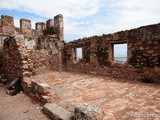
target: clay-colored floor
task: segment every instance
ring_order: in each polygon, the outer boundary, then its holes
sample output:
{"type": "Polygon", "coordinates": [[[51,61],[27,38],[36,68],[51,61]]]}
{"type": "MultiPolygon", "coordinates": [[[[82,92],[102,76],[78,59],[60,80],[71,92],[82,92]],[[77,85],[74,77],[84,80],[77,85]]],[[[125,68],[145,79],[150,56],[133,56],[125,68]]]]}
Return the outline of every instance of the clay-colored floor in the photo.
{"type": "MultiPolygon", "coordinates": [[[[104,111],[106,116],[105,120],[116,120],[126,119],[127,117],[126,113],[127,114],[159,114],[160,116],[160,85],[153,84],[149,84],[137,82],[131,82],[128,80],[119,79],[107,77],[104,77],[92,75],[76,73],[66,72],[62,72],[61,74],[57,72],[49,72],[35,77],[36,80],[43,81],[47,82],[51,87],[53,92],[57,94],[59,98],[59,102],[65,104],[69,107],[72,105],[75,106],[79,105],[81,103],[90,103],[98,106],[104,111]]],[[[135,119],[138,120],[146,120],[146,118],[137,118],[135,119]]],[[[130,120],[136,118],[127,118],[130,120]]],[[[158,120],[157,118],[153,120],[158,120]]]]}

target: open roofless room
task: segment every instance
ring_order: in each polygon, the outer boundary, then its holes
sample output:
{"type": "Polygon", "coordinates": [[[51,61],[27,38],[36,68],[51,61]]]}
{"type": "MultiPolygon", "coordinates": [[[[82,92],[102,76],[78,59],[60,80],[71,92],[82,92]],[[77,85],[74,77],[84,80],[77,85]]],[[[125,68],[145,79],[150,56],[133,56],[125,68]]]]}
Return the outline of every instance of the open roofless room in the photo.
{"type": "Polygon", "coordinates": [[[69,0],[62,4],[61,1],[57,2],[48,0],[44,2],[43,0],[29,2],[15,0],[13,4],[10,3],[9,7],[5,7],[9,2],[5,0],[1,0],[0,9],[1,16],[0,21],[0,120],[50,120],[140,120],[150,119],[157,120],[160,118],[160,22],[160,15],[155,12],[160,10],[160,2],[157,0],[147,1],[141,0],[137,2],[129,0],[119,2],[117,1],[110,1],[87,0],[77,1],[69,0]]]}

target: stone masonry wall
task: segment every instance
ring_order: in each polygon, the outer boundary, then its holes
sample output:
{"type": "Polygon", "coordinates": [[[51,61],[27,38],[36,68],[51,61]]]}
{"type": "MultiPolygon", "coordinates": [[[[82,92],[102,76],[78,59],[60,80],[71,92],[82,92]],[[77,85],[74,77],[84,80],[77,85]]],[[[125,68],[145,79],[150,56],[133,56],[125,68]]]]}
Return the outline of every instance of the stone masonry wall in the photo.
{"type": "Polygon", "coordinates": [[[14,22],[13,17],[9,16],[6,16],[2,15],[1,18],[0,31],[0,35],[13,35],[15,32],[14,22]]]}
{"type": "Polygon", "coordinates": [[[11,63],[4,62],[4,70],[8,76],[14,76],[14,75],[23,77],[23,68],[15,70],[14,66],[24,66],[22,64],[11,62],[11,59],[18,61],[23,54],[29,54],[28,58],[33,65],[30,65],[33,67],[32,70],[42,68],[47,68],[60,71],[65,70],[97,74],[123,78],[136,79],[140,80],[143,79],[151,79],[154,81],[159,82],[160,62],[160,24],[151,25],[142,27],[135,29],[117,32],[117,33],[104,35],[100,36],[94,36],[86,38],[80,39],[67,43],[64,42],[63,31],[63,15],[56,15],[53,19],[49,19],[46,23],[42,22],[37,22],[35,30],[31,29],[31,21],[26,19],[20,19],[20,28],[14,27],[14,22],[13,17],[9,16],[1,16],[0,33],[1,43],[3,44],[4,39],[6,39],[4,51],[4,60],[5,60],[11,63]],[[123,43],[127,43],[128,51],[128,57],[126,63],[120,64],[115,63],[113,56],[113,48],[114,44],[120,44],[123,43]],[[77,60],[76,52],[76,48],[82,48],[83,55],[81,60],[77,60]],[[17,45],[17,34],[23,34],[24,38],[23,39],[22,45],[17,45]],[[12,48],[7,48],[6,45],[11,44],[12,41],[15,41],[12,48]],[[15,56],[15,53],[19,55],[15,56]]]}
{"type": "Polygon", "coordinates": [[[30,20],[25,19],[21,19],[20,22],[20,26],[21,34],[23,34],[25,38],[32,38],[33,36],[32,35],[31,22],[30,20]]]}
{"type": "Polygon", "coordinates": [[[4,48],[3,48],[5,55],[4,53],[3,65],[3,69],[6,77],[10,80],[12,80],[17,77],[23,78],[24,77],[30,77],[32,74],[33,69],[32,60],[31,62],[29,51],[28,52],[24,43],[24,36],[22,35],[18,35],[14,37],[9,37],[5,39],[4,46],[4,48]]]}
{"type": "Polygon", "coordinates": [[[159,80],[160,78],[160,45],[160,24],[155,24],[157,25],[152,25],[141,27],[137,29],[128,30],[106,35],[89,37],[87,38],[79,39],[65,44],[65,53],[63,58],[64,58],[65,69],[70,71],[74,71],[90,73],[105,75],[109,76],[125,78],[142,80],[143,79],[150,79],[156,82],[160,82],[159,80]],[[116,44],[120,44],[122,43],[127,43],[128,49],[128,55],[127,62],[123,64],[120,64],[114,63],[113,56],[113,45],[116,44]],[[83,56],[81,60],[77,61],[75,50],[77,48],[82,48],[83,54],[83,56]]]}
{"type": "Polygon", "coordinates": [[[59,43],[52,40],[58,40],[55,38],[49,41],[50,38],[43,40],[44,47],[41,42],[41,44],[42,48],[38,50],[30,49],[26,49],[28,48],[26,42],[25,44],[25,39],[23,35],[17,35],[15,36],[6,38],[4,42],[4,46],[3,50],[5,54],[4,53],[3,65],[3,69],[5,74],[8,79],[12,79],[12,81],[15,77],[26,78],[24,77],[29,77],[32,75],[39,74],[39,69],[44,71],[47,69],[52,69],[59,70],[59,56],[58,56],[59,54],[58,49],[59,51],[59,47],[58,44],[56,47],[56,43],[57,44],[59,43]]]}
{"type": "Polygon", "coordinates": [[[63,33],[59,33],[64,31],[63,30],[63,16],[61,15],[57,15],[53,20],[52,24],[48,24],[48,21],[47,24],[47,28],[45,23],[43,22],[37,22],[36,24],[36,28],[34,31],[31,27],[31,21],[26,19],[21,19],[20,22],[20,28],[18,28],[14,27],[14,24],[13,17],[9,16],[1,16],[2,21],[0,25],[1,25],[2,29],[5,26],[9,26],[14,28],[13,35],[10,31],[6,34],[5,30],[1,29],[0,34],[0,41],[2,50],[4,54],[4,58],[1,60],[0,58],[0,64],[1,66],[1,61],[3,61],[3,70],[7,78],[12,80],[16,77],[24,78],[25,77],[30,77],[31,75],[38,74],[38,69],[45,70],[45,69],[60,70],[62,69],[62,57],[61,50],[63,46],[63,33]],[[52,29],[52,32],[49,31],[49,29],[52,29]]]}

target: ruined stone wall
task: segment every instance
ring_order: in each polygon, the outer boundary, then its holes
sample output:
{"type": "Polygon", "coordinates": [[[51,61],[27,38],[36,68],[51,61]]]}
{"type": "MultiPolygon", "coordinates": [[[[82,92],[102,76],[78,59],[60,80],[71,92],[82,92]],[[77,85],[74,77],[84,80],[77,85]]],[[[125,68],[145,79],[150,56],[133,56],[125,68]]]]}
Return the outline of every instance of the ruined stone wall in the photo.
{"type": "Polygon", "coordinates": [[[55,36],[49,36],[47,37],[39,39],[41,38],[39,38],[37,45],[37,49],[40,50],[47,50],[48,52],[48,57],[49,55],[48,61],[50,65],[50,69],[54,70],[58,70],[62,69],[62,56],[61,52],[63,48],[64,44],[63,46],[64,43],[62,41],[58,41],[60,40],[55,36]]]}
{"type": "MultiPolygon", "coordinates": [[[[160,63],[160,24],[146,26],[135,29],[118,32],[117,33],[99,36],[94,36],[86,38],[76,40],[68,43],[64,43],[63,32],[63,15],[56,15],[53,19],[49,19],[46,23],[42,22],[37,22],[35,31],[31,27],[31,21],[26,19],[20,19],[20,28],[14,27],[14,22],[13,17],[7,16],[1,16],[0,33],[0,43],[3,49],[4,38],[6,39],[4,51],[1,53],[4,53],[4,60],[0,60],[0,61],[4,61],[4,71],[8,77],[13,77],[18,76],[23,77],[24,70],[23,71],[23,66],[20,62],[22,59],[23,54],[29,54],[26,59],[29,59],[29,64],[32,63],[32,69],[29,74],[33,74],[35,69],[44,68],[61,71],[62,69],[72,71],[91,73],[110,76],[117,77],[133,79],[143,79],[145,78],[154,79],[154,81],[159,81],[160,63]],[[119,44],[121,43],[127,43],[128,49],[128,55],[127,62],[123,64],[118,64],[114,62],[113,55],[113,48],[114,44],[119,44]],[[76,52],[76,48],[82,48],[83,55],[81,60],[77,60],[76,52]],[[25,37],[19,41],[23,43],[20,46],[17,37],[15,37],[19,34],[21,34],[25,37]],[[12,47],[7,48],[8,44],[12,47]],[[20,61],[17,64],[16,61],[20,61]]],[[[25,65],[25,69],[29,69],[25,65]]]]}
{"type": "Polygon", "coordinates": [[[64,59],[65,70],[74,71],[99,74],[109,76],[125,78],[142,80],[143,79],[151,79],[156,82],[160,82],[159,80],[160,76],[160,58],[159,60],[160,52],[160,24],[155,24],[157,25],[153,25],[141,27],[137,29],[128,30],[106,35],[89,37],[87,38],[79,39],[65,44],[64,59]],[[113,56],[113,45],[115,44],[119,44],[121,43],[127,43],[128,49],[128,55],[127,62],[123,64],[120,64],[114,63],[113,56]],[[78,61],[76,57],[75,49],[79,47],[83,49],[83,55],[82,59],[78,61]]]}
{"type": "Polygon", "coordinates": [[[129,38],[130,40],[128,44],[129,45],[129,49],[131,56],[129,63],[131,65],[139,68],[140,67],[145,67],[149,68],[160,67],[160,24],[156,25],[154,25],[148,26],[143,28],[143,27],[139,29],[131,31],[127,34],[129,34],[129,38]],[[132,37],[132,36],[134,36],[133,40],[132,37]]]}
{"type": "MultiPolygon", "coordinates": [[[[42,44],[42,48],[38,50],[36,49],[28,49],[28,44],[26,44],[25,39],[23,35],[17,35],[15,36],[6,38],[4,42],[4,46],[3,51],[4,52],[3,67],[4,72],[7,78],[12,80],[16,77],[25,78],[25,77],[29,77],[32,75],[39,74],[39,69],[41,72],[48,69],[52,69],[59,70],[58,48],[59,50],[58,45],[56,47],[56,43],[57,44],[59,43],[54,41],[49,40],[51,41],[48,40],[52,38],[50,38],[43,40],[44,47],[42,44]]],[[[52,40],[54,40],[53,38],[52,40]]]]}
{"type": "Polygon", "coordinates": [[[30,54],[28,50],[27,50],[24,42],[24,38],[23,35],[18,35],[14,37],[9,37],[5,39],[4,43],[4,47],[3,49],[5,54],[4,55],[3,64],[3,68],[5,75],[9,80],[13,80],[15,77],[19,77],[21,78],[26,77],[30,77],[32,74],[32,70],[33,70],[32,66],[32,61],[30,59],[30,54]]]}
{"type": "Polygon", "coordinates": [[[14,27],[13,17],[7,16],[3,17],[2,15],[1,18],[2,19],[1,26],[2,28],[7,25],[14,28],[14,33],[13,35],[10,31],[6,34],[5,30],[0,31],[0,43],[2,47],[2,50],[4,54],[4,58],[0,59],[0,66],[1,64],[1,60],[3,61],[3,70],[7,78],[12,79],[12,81],[15,77],[19,77],[23,78],[26,77],[30,77],[31,75],[38,74],[40,68],[41,72],[42,71],[46,69],[59,70],[61,70],[62,64],[62,57],[61,50],[63,46],[63,33],[59,33],[64,31],[63,30],[63,16],[61,15],[57,15],[52,23],[53,24],[47,24],[47,28],[45,23],[43,22],[37,22],[36,24],[36,28],[34,31],[31,27],[31,21],[26,19],[21,19],[20,22],[20,28],[18,28],[14,27]],[[4,22],[2,21],[6,21],[6,23],[4,22]],[[52,32],[49,31],[51,30],[52,32]]]}

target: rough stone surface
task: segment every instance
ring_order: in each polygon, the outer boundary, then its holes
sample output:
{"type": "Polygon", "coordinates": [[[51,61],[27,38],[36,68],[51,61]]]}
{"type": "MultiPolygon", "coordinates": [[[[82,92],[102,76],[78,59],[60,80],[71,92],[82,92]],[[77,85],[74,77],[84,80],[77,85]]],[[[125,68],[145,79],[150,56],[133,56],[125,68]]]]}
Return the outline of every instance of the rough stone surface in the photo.
{"type": "Polygon", "coordinates": [[[75,107],[74,115],[75,115],[76,120],[103,120],[104,116],[104,113],[96,106],[91,105],[86,103],[84,103],[82,104],[77,107],[75,107]]]}
{"type": "Polygon", "coordinates": [[[26,19],[22,19],[21,18],[20,23],[21,34],[23,34],[25,38],[29,38],[29,39],[33,37],[32,32],[31,25],[31,21],[26,19]]]}
{"type": "Polygon", "coordinates": [[[43,22],[37,22],[36,25],[36,29],[37,35],[38,37],[42,37],[44,35],[44,31],[46,28],[46,24],[43,22]]]}
{"type": "Polygon", "coordinates": [[[13,35],[15,33],[14,22],[13,17],[9,16],[6,16],[2,15],[1,18],[0,32],[0,35],[13,35]]]}
{"type": "Polygon", "coordinates": [[[72,120],[73,116],[70,112],[64,109],[53,103],[46,103],[43,107],[43,112],[48,115],[54,120],[72,120]]]}
{"type": "Polygon", "coordinates": [[[39,83],[37,87],[37,92],[41,94],[46,94],[50,92],[50,86],[46,83],[39,83]]]}
{"type": "Polygon", "coordinates": [[[64,37],[63,32],[64,34],[63,29],[63,16],[60,14],[54,17],[54,30],[55,34],[57,34],[60,41],[64,41],[64,37]]]}
{"type": "Polygon", "coordinates": [[[14,26],[14,21],[12,16],[6,16],[2,15],[1,18],[1,23],[2,27],[3,25],[14,26]]]}
{"type": "Polygon", "coordinates": [[[31,62],[29,58],[29,54],[24,43],[24,39],[23,35],[17,35],[14,37],[10,37],[6,39],[5,38],[4,48],[3,50],[5,54],[4,55],[3,69],[5,74],[8,79],[12,80],[17,77],[23,78],[24,77],[30,77],[32,74],[32,70],[29,65],[30,65],[30,61],[31,62]]]}
{"type": "Polygon", "coordinates": [[[38,71],[35,70],[40,68],[47,69],[52,69],[59,70],[61,65],[62,65],[60,58],[63,58],[59,55],[61,55],[59,51],[61,46],[60,46],[58,41],[57,42],[53,42],[53,40],[57,40],[56,38],[51,38],[49,37],[43,41],[37,44],[39,45],[36,46],[42,46],[36,49],[39,49],[37,50],[32,49],[32,48],[36,47],[33,39],[33,42],[26,42],[26,41],[23,36],[24,35],[17,35],[15,36],[6,38],[4,42],[4,46],[3,51],[5,54],[3,57],[3,70],[5,73],[6,77],[11,78],[9,79],[14,79],[14,77],[19,77],[23,78],[25,77],[29,77],[34,74],[38,74],[38,71]],[[34,44],[29,44],[29,43],[33,43],[34,44]]]}
{"type": "Polygon", "coordinates": [[[156,80],[160,78],[158,77],[154,77],[154,75],[159,75],[159,71],[155,71],[155,68],[160,68],[160,53],[159,55],[160,47],[160,24],[156,24],[154,25],[145,26],[135,29],[118,32],[113,34],[110,34],[99,36],[86,37],[81,39],[75,40],[65,44],[65,56],[63,60],[65,65],[64,69],[70,71],[74,71],[88,73],[93,73],[101,75],[105,75],[113,77],[125,78],[130,79],[135,79],[140,80],[145,79],[148,77],[154,82],[160,82],[156,80]],[[128,47],[127,49],[128,53],[127,61],[123,64],[115,63],[113,54],[113,45],[116,44],[123,44],[121,43],[126,43],[128,47]],[[76,48],[82,48],[82,59],[78,61],[77,58],[76,48]],[[145,73],[149,73],[147,75],[147,77],[145,73]]]}
{"type": "Polygon", "coordinates": [[[33,90],[32,86],[31,82],[32,83],[30,78],[24,78],[22,82],[21,81],[22,88],[23,86],[23,90],[25,93],[29,93],[32,92],[32,88],[33,90]]]}

